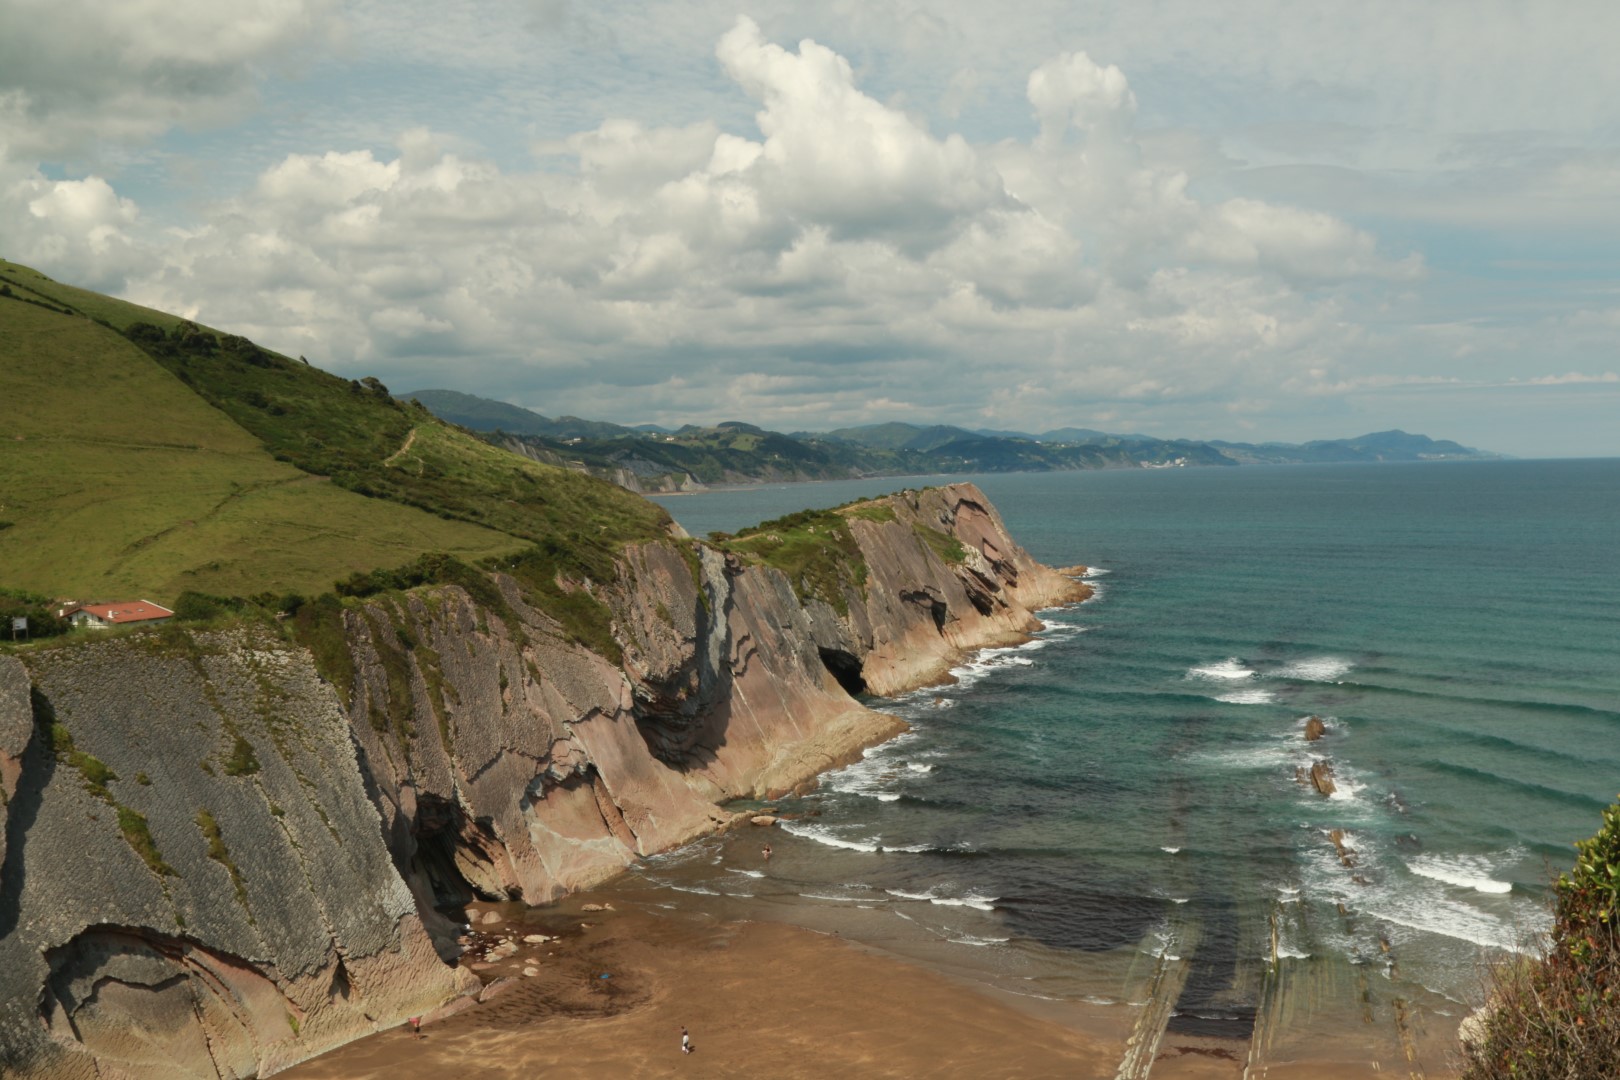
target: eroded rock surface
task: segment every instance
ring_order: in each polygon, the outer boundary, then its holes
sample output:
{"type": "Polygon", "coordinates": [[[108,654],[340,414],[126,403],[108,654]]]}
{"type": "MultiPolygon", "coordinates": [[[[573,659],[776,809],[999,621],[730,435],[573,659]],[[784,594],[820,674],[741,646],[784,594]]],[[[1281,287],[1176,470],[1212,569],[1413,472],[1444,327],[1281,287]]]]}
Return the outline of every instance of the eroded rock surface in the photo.
{"type": "Polygon", "coordinates": [[[862,705],[851,693],[890,694],[944,678],[966,651],[1016,642],[1038,627],[1035,610],[1085,598],[1088,587],[1029,558],[971,484],[892,496],[887,511],[848,520],[866,567],[862,587],[850,585],[838,610],[824,599],[802,600],[781,572],[708,547],[657,542],[627,551],[615,581],[574,583],[607,606],[621,657],[593,654],[500,574],[498,612],[454,585],[379,596],[342,611],[353,685],[324,683],[307,654],[260,628],[202,635],[173,630],[28,653],[26,664],[0,657],[0,770],[5,846],[0,848],[0,1072],[28,1076],[208,1077],[261,1075],[478,990],[475,978],[457,968],[460,911],[470,899],[542,902],[613,876],[637,857],[666,850],[730,821],[717,804],[739,796],[775,798],[903,730],[902,722],[862,705]]]}
{"type": "Polygon", "coordinates": [[[345,718],[306,655],[261,630],[221,634],[150,634],[32,653],[27,664],[0,663],[0,740],[17,767],[7,790],[6,851],[0,870],[0,1073],[10,1076],[210,1077],[263,1075],[377,1028],[378,1021],[430,1007],[476,985],[437,957],[382,841],[377,811],[367,797],[345,718]],[[17,751],[15,703],[29,702],[25,745],[17,751]]]}

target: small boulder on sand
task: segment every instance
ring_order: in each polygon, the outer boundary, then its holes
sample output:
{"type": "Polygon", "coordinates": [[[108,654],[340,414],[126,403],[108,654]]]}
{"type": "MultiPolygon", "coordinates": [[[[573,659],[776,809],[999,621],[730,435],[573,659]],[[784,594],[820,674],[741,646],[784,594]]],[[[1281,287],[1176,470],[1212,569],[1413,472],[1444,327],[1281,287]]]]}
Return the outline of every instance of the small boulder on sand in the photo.
{"type": "Polygon", "coordinates": [[[522,940],[528,944],[541,944],[551,940],[547,935],[536,933],[525,935],[522,940]]]}
{"type": "Polygon", "coordinates": [[[482,917],[478,920],[481,925],[494,925],[502,922],[501,917],[498,912],[492,910],[484,913],[482,917]]]}

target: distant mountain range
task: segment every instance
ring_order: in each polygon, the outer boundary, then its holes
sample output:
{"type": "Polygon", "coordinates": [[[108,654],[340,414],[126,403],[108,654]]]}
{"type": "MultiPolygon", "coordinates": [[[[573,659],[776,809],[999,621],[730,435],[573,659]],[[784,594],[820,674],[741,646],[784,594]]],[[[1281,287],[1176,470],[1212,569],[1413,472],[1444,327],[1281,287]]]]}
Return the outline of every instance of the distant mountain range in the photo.
{"type": "Polygon", "coordinates": [[[838,479],[862,476],[1272,464],[1494,459],[1503,456],[1400,430],[1298,444],[1184,440],[1068,427],[1038,433],[998,430],[972,430],[946,425],[924,426],[895,422],[816,432],[776,433],[736,420],[709,427],[686,425],[675,431],[654,425],[626,426],[565,416],[553,419],[524,408],[450,390],[428,389],[400,395],[420,402],[438,417],[478,433],[490,441],[538,460],[591,472],[636,491],[669,492],[722,484],[838,479]]]}

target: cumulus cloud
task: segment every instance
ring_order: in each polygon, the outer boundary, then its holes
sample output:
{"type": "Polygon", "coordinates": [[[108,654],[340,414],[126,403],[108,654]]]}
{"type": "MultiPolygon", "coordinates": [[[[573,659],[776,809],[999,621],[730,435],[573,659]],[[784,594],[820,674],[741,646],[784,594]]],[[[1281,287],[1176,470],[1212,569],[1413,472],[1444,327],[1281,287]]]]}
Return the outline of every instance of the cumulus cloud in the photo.
{"type": "Polygon", "coordinates": [[[322,28],[328,16],[326,0],[238,0],[227,5],[208,0],[10,0],[0,8],[0,109],[3,152],[16,159],[72,159],[118,143],[147,138],[174,127],[214,123],[238,115],[251,104],[261,69],[322,28]]]}
{"type": "Polygon", "coordinates": [[[959,220],[1008,202],[998,176],[981,164],[974,149],[958,134],[936,139],[910,117],[871,98],[857,89],[849,61],[814,41],[804,40],[795,53],[764,40],[757,24],[743,16],[717,45],[716,55],[737,84],[762,105],[755,118],[765,141],[743,170],[772,208],[813,220],[847,236],[886,235],[914,247],[925,247],[959,220]]]}
{"type": "MultiPolygon", "coordinates": [[[[403,133],[393,148],[340,147],[286,154],[183,228],[158,231],[104,179],[48,180],[36,169],[13,174],[3,196],[33,223],[16,257],[121,279],[129,297],[221,325],[348,374],[377,373],[398,390],[447,384],[559,413],[680,421],[738,418],[787,427],[817,427],[903,416],[1050,427],[1105,416],[1194,416],[1222,401],[1266,402],[1281,386],[1329,384],[1362,339],[1344,312],[1354,290],[1387,290],[1422,273],[1417,255],[1387,255],[1371,234],[1327,213],[1252,198],[1198,199],[1183,169],[1142,147],[1138,97],[1122,69],[1073,50],[1040,62],[1024,83],[1031,137],[972,142],[867,91],[848,58],[811,39],[785,48],[744,17],[719,36],[713,54],[736,96],[754,109],[754,126],[704,119],[668,125],[625,116],[534,146],[537,165],[525,169],[421,129],[403,133]]],[[[245,65],[276,49],[313,11],[289,0],[224,51],[245,65]]]]}

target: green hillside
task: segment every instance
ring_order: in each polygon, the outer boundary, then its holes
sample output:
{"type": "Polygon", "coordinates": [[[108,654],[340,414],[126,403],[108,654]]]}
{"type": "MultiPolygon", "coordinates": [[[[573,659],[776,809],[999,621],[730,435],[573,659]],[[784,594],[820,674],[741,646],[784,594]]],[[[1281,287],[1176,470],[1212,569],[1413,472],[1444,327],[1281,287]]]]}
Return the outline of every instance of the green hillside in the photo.
{"type": "Polygon", "coordinates": [[[182,319],[60,284],[16,264],[0,261],[0,523],[0,586],[56,596],[115,598],[139,596],[170,603],[183,590],[238,596],[271,591],[321,592],[354,573],[401,566],[427,551],[444,552],[470,562],[539,545],[577,550],[576,563],[597,566],[626,542],[662,535],[668,519],[662,510],[614,486],[501,451],[393,398],[374,380],[353,382],[182,319]]]}

